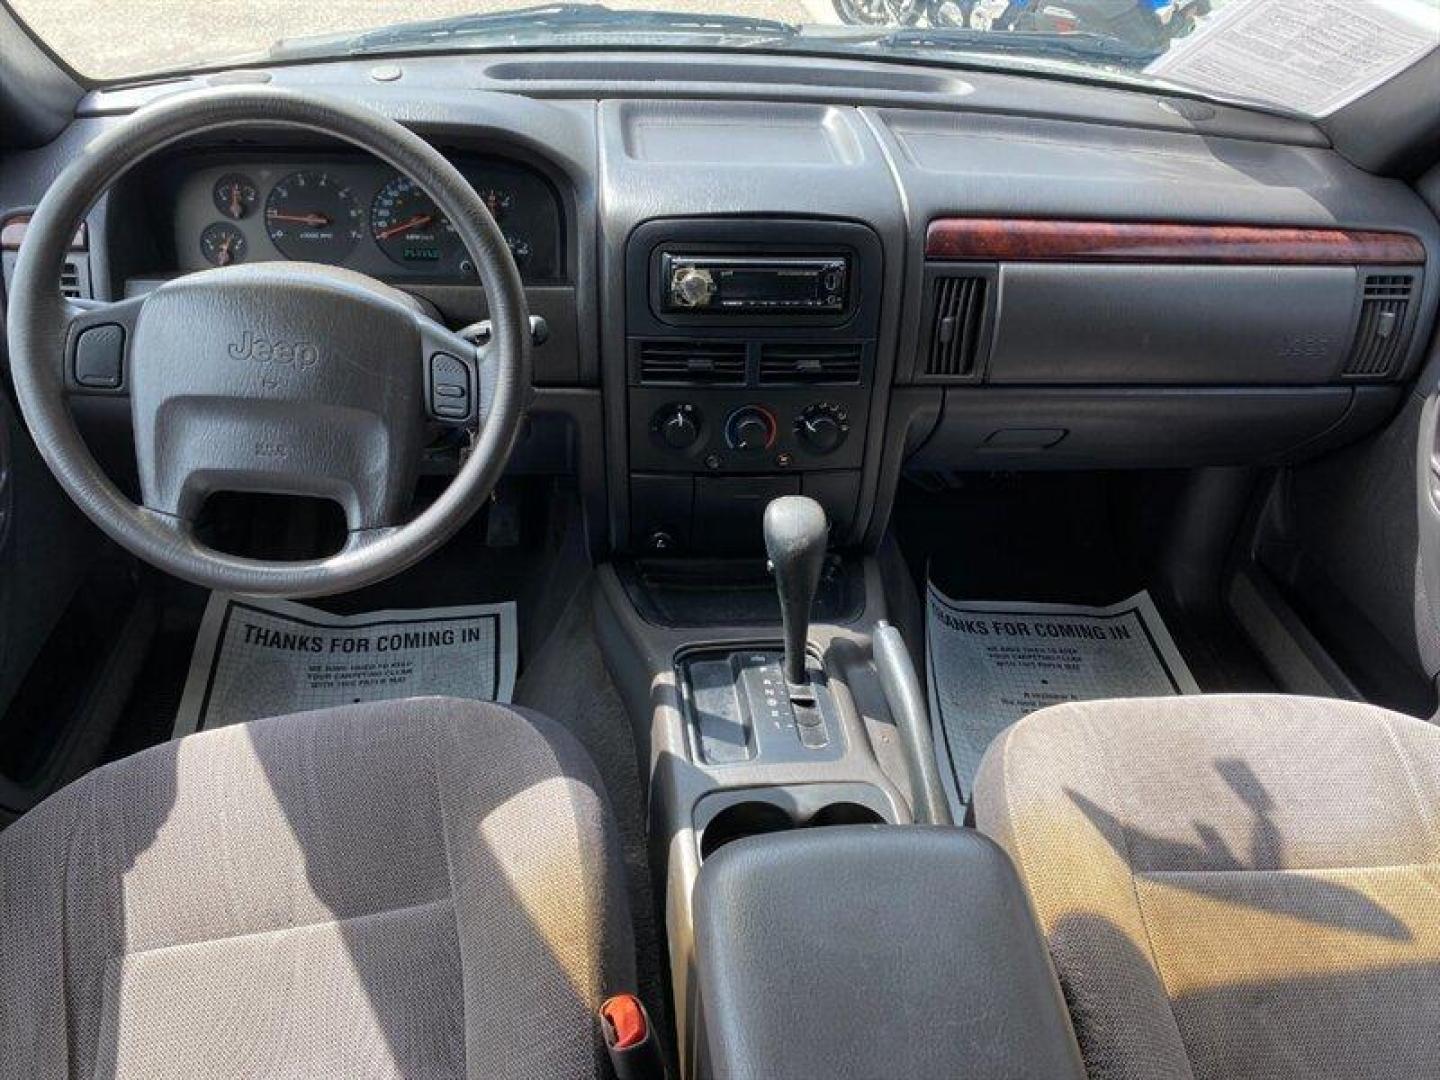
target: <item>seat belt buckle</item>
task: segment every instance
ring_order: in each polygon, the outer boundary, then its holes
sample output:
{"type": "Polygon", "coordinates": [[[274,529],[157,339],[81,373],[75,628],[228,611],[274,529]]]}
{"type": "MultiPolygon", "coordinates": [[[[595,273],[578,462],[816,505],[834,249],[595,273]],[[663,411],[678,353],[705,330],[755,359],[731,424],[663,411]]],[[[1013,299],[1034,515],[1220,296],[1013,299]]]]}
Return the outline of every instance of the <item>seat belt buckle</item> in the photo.
{"type": "Polygon", "coordinates": [[[600,1024],[611,1063],[617,1080],[666,1080],[667,1074],[659,1043],[642,1002],[634,994],[623,993],[609,997],[601,1006],[599,1012],[600,1024]]]}

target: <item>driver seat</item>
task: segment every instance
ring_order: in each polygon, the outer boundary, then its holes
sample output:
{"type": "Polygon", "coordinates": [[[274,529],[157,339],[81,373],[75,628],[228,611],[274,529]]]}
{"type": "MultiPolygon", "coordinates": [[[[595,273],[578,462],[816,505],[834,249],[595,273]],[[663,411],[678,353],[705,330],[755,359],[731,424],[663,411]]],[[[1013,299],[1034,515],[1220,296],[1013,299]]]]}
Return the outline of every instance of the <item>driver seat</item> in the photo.
{"type": "Polygon", "coordinates": [[[595,1017],[605,995],[634,988],[634,952],[614,825],[595,768],[571,735],[545,717],[473,701],[427,698],[344,707],[222,728],[164,744],[96,770],[47,799],[0,836],[0,1072],[34,1079],[67,1077],[588,1077],[604,1075],[606,1050],[595,1017]]]}

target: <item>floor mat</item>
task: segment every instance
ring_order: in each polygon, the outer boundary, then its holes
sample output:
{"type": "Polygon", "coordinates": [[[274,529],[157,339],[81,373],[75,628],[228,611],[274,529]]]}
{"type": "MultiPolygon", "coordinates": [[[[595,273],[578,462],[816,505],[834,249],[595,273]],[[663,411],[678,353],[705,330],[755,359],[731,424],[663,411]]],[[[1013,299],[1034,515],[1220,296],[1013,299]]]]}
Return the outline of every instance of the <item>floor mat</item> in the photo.
{"type": "Polygon", "coordinates": [[[509,703],[514,691],[517,662],[516,612],[514,602],[338,615],[286,601],[249,599],[219,593],[211,595],[196,641],[173,735],[272,716],[343,704],[437,694],[509,703]]]}
{"type": "Polygon", "coordinates": [[[963,804],[970,802],[975,772],[990,741],[1011,723],[1040,708],[1069,701],[1195,693],[1200,691],[1149,595],[1143,591],[1115,604],[1102,607],[1028,602],[956,601],[931,584],[928,589],[926,625],[927,669],[934,740],[942,774],[957,822],[963,819],[963,804]]]}

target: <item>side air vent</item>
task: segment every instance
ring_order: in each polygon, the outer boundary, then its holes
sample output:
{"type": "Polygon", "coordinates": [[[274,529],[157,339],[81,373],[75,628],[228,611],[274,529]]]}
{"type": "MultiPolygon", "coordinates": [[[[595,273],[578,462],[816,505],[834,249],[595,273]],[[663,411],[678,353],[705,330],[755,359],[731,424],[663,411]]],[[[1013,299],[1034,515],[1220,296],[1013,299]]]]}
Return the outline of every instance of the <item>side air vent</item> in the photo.
{"type": "Polygon", "coordinates": [[[854,384],[860,380],[863,361],[863,346],[858,343],[768,343],[761,346],[759,376],[761,384],[854,384]]]}
{"type": "MultiPolygon", "coordinates": [[[[60,290],[65,297],[89,299],[93,296],[87,250],[88,240],[88,227],[83,223],[78,227],[70,245],[70,253],[64,260],[59,278],[60,290]]],[[[9,287],[18,255],[31,221],[30,213],[19,213],[4,219],[0,224],[0,266],[5,286],[9,287]]]]}
{"type": "Polygon", "coordinates": [[[922,350],[928,349],[924,357],[923,371],[926,376],[947,379],[969,378],[977,373],[990,281],[987,276],[942,274],[933,278],[928,335],[922,342],[922,350]]]}
{"type": "Polygon", "coordinates": [[[67,259],[63,264],[60,279],[60,286],[62,295],[68,298],[83,298],[88,296],[81,268],[75,260],[67,259]]]}
{"type": "Polygon", "coordinates": [[[644,341],[638,345],[640,379],[642,383],[701,384],[711,385],[744,384],[746,369],[746,345],[742,342],[723,342],[665,339],[644,341]]]}
{"type": "Polygon", "coordinates": [[[1404,355],[1408,341],[1407,316],[1415,287],[1415,277],[1408,274],[1367,275],[1364,279],[1361,309],[1355,340],[1344,370],[1346,376],[1360,378],[1382,378],[1394,375],[1404,355]]]}

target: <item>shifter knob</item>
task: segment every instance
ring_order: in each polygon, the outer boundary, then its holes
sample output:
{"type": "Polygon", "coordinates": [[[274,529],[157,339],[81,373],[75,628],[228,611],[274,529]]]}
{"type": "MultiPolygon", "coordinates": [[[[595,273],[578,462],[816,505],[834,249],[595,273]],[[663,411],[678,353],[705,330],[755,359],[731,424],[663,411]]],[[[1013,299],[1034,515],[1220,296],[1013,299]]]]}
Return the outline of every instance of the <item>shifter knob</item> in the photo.
{"type": "Polygon", "coordinates": [[[811,609],[818,588],[825,556],[828,527],[824,510],[815,500],[801,496],[784,496],[769,502],[764,514],[763,528],[766,551],[776,582],[782,618],[785,654],[784,671],[788,684],[799,686],[807,685],[806,650],[811,609]]]}

